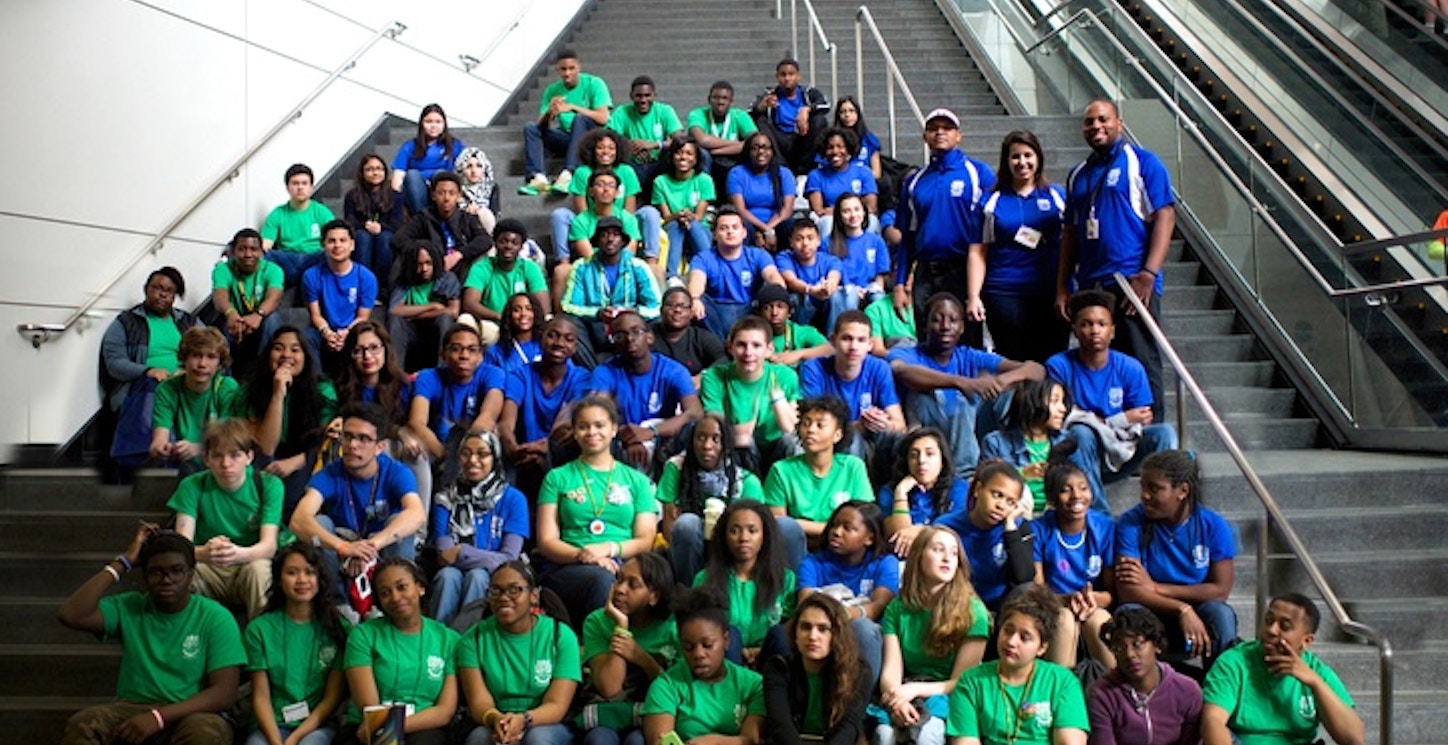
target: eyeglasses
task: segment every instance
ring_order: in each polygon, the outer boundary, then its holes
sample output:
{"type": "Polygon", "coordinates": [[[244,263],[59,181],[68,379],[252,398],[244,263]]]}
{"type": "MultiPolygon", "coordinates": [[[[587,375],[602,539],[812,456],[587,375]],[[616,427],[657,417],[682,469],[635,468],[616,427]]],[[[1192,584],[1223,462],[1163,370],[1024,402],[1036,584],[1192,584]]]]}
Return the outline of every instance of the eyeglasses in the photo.
{"type": "Polygon", "coordinates": [[[485,449],[479,450],[472,450],[464,449],[459,451],[458,455],[460,462],[468,462],[474,460],[485,460],[491,458],[493,454],[490,450],[485,449]]]}
{"type": "Polygon", "coordinates": [[[529,587],[522,585],[511,585],[504,587],[495,585],[488,588],[488,597],[491,599],[500,599],[506,596],[509,600],[515,600],[519,598],[529,591],[529,587]]]}
{"type": "Polygon", "coordinates": [[[374,357],[379,356],[383,353],[384,347],[380,344],[373,344],[369,345],[355,347],[352,352],[352,356],[359,359],[365,357],[370,356],[374,357]]]}
{"type": "Polygon", "coordinates": [[[150,292],[151,292],[161,295],[177,295],[177,288],[169,284],[152,283],[145,288],[150,292]]]}
{"type": "Polygon", "coordinates": [[[379,441],[376,437],[367,434],[353,433],[344,431],[341,435],[342,441],[349,443],[358,443],[364,445],[370,445],[379,441]]]}
{"type": "Polygon", "coordinates": [[[179,581],[192,571],[190,567],[184,564],[178,564],[167,567],[151,567],[147,568],[145,575],[148,581],[153,582],[159,582],[166,578],[175,581],[179,581]]]}
{"type": "Polygon", "coordinates": [[[449,344],[444,350],[451,354],[465,353],[470,356],[480,354],[483,347],[476,345],[471,345],[449,344]]]}
{"type": "Polygon", "coordinates": [[[670,302],[664,303],[662,307],[666,309],[692,309],[692,301],[685,300],[685,301],[670,302]]]}
{"type": "Polygon", "coordinates": [[[633,339],[639,339],[645,336],[648,332],[645,327],[639,326],[631,329],[616,331],[611,334],[611,339],[617,343],[623,343],[633,339]]]}

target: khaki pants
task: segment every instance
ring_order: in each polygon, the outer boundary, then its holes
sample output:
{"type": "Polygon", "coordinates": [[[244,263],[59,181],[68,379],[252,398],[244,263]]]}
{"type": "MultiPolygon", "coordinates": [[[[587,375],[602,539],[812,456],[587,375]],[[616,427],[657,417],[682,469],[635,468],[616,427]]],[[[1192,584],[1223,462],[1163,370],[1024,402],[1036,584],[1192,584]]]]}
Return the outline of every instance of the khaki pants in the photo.
{"type": "Polygon", "coordinates": [[[254,618],[261,613],[266,603],[271,583],[271,559],[259,559],[246,564],[221,567],[200,563],[196,565],[191,587],[192,591],[224,603],[244,606],[249,618],[254,618]]]}
{"type": "MultiPolygon", "coordinates": [[[[119,701],[82,709],[70,718],[61,741],[61,745],[108,745],[114,741],[113,733],[124,721],[139,714],[149,716],[155,705],[119,701]]],[[[224,719],[215,713],[194,713],[174,722],[168,721],[164,730],[146,741],[150,745],[230,745],[233,739],[233,727],[224,719]]]]}

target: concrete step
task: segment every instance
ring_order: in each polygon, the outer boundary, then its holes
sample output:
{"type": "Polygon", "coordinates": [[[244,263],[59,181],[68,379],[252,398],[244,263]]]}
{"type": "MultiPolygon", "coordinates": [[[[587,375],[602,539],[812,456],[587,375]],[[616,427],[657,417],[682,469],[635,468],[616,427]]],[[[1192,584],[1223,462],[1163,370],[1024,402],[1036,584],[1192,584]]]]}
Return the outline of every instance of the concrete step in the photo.
{"type": "MultiPolygon", "coordinates": [[[[0,574],[0,597],[28,597],[59,595],[63,597],[102,569],[103,565],[115,555],[115,549],[105,552],[94,551],[57,553],[53,548],[42,552],[26,552],[8,551],[0,552],[0,565],[7,566],[7,571],[0,574]]],[[[128,583],[140,579],[127,578],[122,587],[133,587],[128,583]]]]}
{"type": "MultiPolygon", "coordinates": [[[[1441,536],[1448,532],[1448,505],[1401,506],[1388,511],[1378,506],[1366,507],[1328,508],[1309,510],[1290,509],[1285,511],[1288,522],[1310,552],[1315,555],[1352,551],[1366,545],[1391,545],[1406,550],[1433,549],[1442,545],[1441,536]]],[[[1243,511],[1225,510],[1220,513],[1237,527],[1244,548],[1258,544],[1258,520],[1261,509],[1243,511]]],[[[1269,551],[1283,553],[1291,551],[1280,530],[1273,529],[1268,544],[1269,551]]]]}
{"type": "MultiPolygon", "coordinates": [[[[1435,548],[1418,550],[1365,550],[1314,555],[1314,559],[1333,591],[1341,596],[1366,598],[1448,597],[1448,549],[1435,548]],[[1410,567],[1411,571],[1395,571],[1394,567],[1410,567]]],[[[1311,582],[1296,557],[1288,554],[1270,554],[1269,559],[1269,575],[1273,588],[1298,588],[1311,587],[1311,582]]],[[[1254,571],[1255,556],[1243,557],[1239,555],[1237,565],[1239,588],[1244,574],[1251,578],[1254,571]]],[[[1248,585],[1255,588],[1255,578],[1248,585]]]]}
{"type": "Polygon", "coordinates": [[[1162,274],[1165,285],[1169,287],[1190,286],[1198,284],[1201,270],[1201,263],[1194,261],[1168,261],[1162,265],[1162,274]]]}
{"type": "MultiPolygon", "coordinates": [[[[1318,422],[1313,418],[1229,418],[1224,421],[1240,447],[1249,452],[1261,449],[1283,450],[1312,448],[1318,444],[1318,422]]],[[[1183,447],[1203,451],[1222,451],[1224,447],[1213,429],[1205,422],[1199,421],[1195,422],[1189,421],[1183,447]]]]}
{"type": "MultiPolygon", "coordinates": [[[[1279,450],[1261,449],[1247,452],[1248,461],[1281,507],[1288,510],[1327,509],[1362,505],[1366,496],[1371,495],[1371,505],[1387,511],[1406,506],[1441,505],[1441,485],[1448,476],[1448,461],[1437,457],[1329,450],[1279,450]]],[[[1227,454],[1208,452],[1198,456],[1203,477],[1202,491],[1207,503],[1217,510],[1255,509],[1259,503],[1236,465],[1227,454]]],[[[1123,505],[1112,502],[1118,514],[1123,505]]]]}
{"type": "Polygon", "coordinates": [[[1182,310],[1205,310],[1217,308],[1216,301],[1218,293],[1218,288],[1211,285],[1195,286],[1174,287],[1164,292],[1162,300],[1164,315],[1168,315],[1171,311],[1182,310]]]}
{"type": "Polygon", "coordinates": [[[1190,370],[1193,364],[1199,362],[1226,362],[1251,361],[1259,358],[1256,352],[1256,338],[1249,334],[1229,334],[1204,336],[1178,335],[1169,340],[1190,370]]]}
{"type": "Polygon", "coordinates": [[[0,645],[0,696],[91,696],[113,694],[120,665],[121,654],[120,645],[91,643],[57,645],[0,645]],[[46,674],[35,674],[43,669],[46,674]]]}
{"type": "MultiPolygon", "coordinates": [[[[1293,414],[1297,395],[1294,389],[1286,388],[1215,386],[1205,389],[1208,400],[1218,413],[1231,419],[1260,417],[1269,418],[1286,418],[1293,414]]],[[[1170,418],[1175,416],[1177,395],[1172,388],[1165,393],[1164,408],[1170,418]]],[[[1190,420],[1202,420],[1202,413],[1194,398],[1187,396],[1187,415],[1190,420]]]]}
{"type": "MultiPolygon", "coordinates": [[[[1221,386],[1236,386],[1240,387],[1267,386],[1272,384],[1276,370],[1275,363],[1263,360],[1253,361],[1225,362],[1201,361],[1190,364],[1189,373],[1203,388],[1211,388],[1221,386]]],[[[1174,370],[1168,366],[1164,371],[1164,385],[1169,391],[1176,386],[1176,375],[1174,370]]]]}
{"type": "Polygon", "coordinates": [[[54,742],[58,740],[70,716],[82,709],[92,706],[108,703],[114,700],[114,696],[101,695],[93,696],[62,695],[58,696],[0,696],[0,716],[5,722],[8,741],[20,743],[54,742]]]}
{"type": "Polygon", "coordinates": [[[133,485],[107,485],[100,483],[99,472],[88,468],[43,468],[39,469],[10,469],[0,473],[0,511],[163,511],[166,502],[174,491],[178,479],[175,472],[162,469],[143,469],[136,474],[133,485]]]}
{"type": "Polygon", "coordinates": [[[0,598],[0,628],[7,629],[6,642],[13,644],[64,644],[75,643],[85,637],[72,630],[64,627],[56,619],[56,612],[66,593],[72,588],[53,588],[56,597],[25,596],[0,598]]]}
{"type": "Polygon", "coordinates": [[[141,511],[93,512],[78,520],[75,511],[22,511],[0,512],[0,543],[6,550],[19,552],[28,551],[38,552],[53,551],[60,545],[67,551],[113,552],[123,548],[135,531],[139,520],[164,524],[169,517],[168,513],[141,511]]]}
{"type": "Polygon", "coordinates": [[[1219,310],[1178,310],[1165,314],[1161,322],[1169,339],[1175,339],[1180,336],[1202,336],[1228,334],[1236,330],[1236,311],[1229,309],[1219,310]]]}
{"type": "MultiPolygon", "coordinates": [[[[1397,650],[1415,649],[1432,640],[1448,640],[1448,598],[1414,598],[1369,599],[1341,598],[1343,605],[1352,617],[1372,626],[1385,635],[1397,650]]],[[[1349,635],[1339,630],[1333,638],[1346,641],[1349,635]]]]}
{"type": "MultiPolygon", "coordinates": [[[[1441,704],[1448,699],[1448,691],[1441,688],[1425,690],[1407,690],[1400,686],[1395,688],[1393,696],[1393,736],[1395,745],[1440,745],[1448,741],[1448,708],[1441,704]]],[[[1357,709],[1364,722],[1366,732],[1365,741],[1371,745],[1377,745],[1380,741],[1380,700],[1377,692],[1353,694],[1357,709]]]]}
{"type": "MultiPolygon", "coordinates": [[[[1364,645],[1333,642],[1313,643],[1311,649],[1333,668],[1350,692],[1377,692],[1379,683],[1379,656],[1376,648],[1364,645]]],[[[1413,650],[1412,654],[1394,656],[1394,690],[1443,690],[1448,679],[1444,672],[1448,659],[1448,647],[1436,644],[1413,650]]]]}

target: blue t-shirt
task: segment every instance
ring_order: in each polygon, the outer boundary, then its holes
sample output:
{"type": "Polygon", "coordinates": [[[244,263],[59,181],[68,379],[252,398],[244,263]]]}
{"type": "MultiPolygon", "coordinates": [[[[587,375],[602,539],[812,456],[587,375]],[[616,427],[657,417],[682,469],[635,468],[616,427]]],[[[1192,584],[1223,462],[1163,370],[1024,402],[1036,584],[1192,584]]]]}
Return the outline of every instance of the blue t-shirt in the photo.
{"type": "Polygon", "coordinates": [[[378,294],[378,283],[373,271],[354,261],[350,270],[344,275],[336,275],[326,263],[311,267],[304,273],[302,282],[306,303],[319,302],[322,316],[334,330],[347,328],[356,318],[360,308],[373,308],[378,294]]]}
{"type": "Polygon", "coordinates": [[[519,408],[518,423],[521,430],[520,442],[532,442],[548,436],[559,413],[564,406],[583,397],[591,386],[591,375],[587,369],[574,365],[569,359],[563,378],[551,393],[544,392],[536,364],[517,368],[507,378],[505,389],[505,399],[515,402],[519,408]]]}
{"type": "Polygon", "coordinates": [[[1073,406],[1093,412],[1103,417],[1110,417],[1128,409],[1151,406],[1154,402],[1144,367],[1136,358],[1114,350],[1109,350],[1107,364],[1099,370],[1091,370],[1079,361],[1079,350],[1074,349],[1052,355],[1047,361],[1045,367],[1048,378],[1060,382],[1071,392],[1073,406]]]}
{"type": "MultiPolygon", "coordinates": [[[[883,152],[879,139],[873,132],[867,131],[863,137],[859,138],[859,151],[852,161],[869,169],[872,154],[883,152]]],[[[821,167],[827,166],[822,155],[815,155],[815,165],[821,167]]]]}
{"type": "Polygon", "coordinates": [[[870,169],[855,162],[849,162],[843,170],[837,171],[827,168],[813,168],[806,177],[805,194],[820,193],[826,207],[832,207],[839,197],[847,193],[851,193],[862,196],[878,194],[878,185],[870,169]]]}
{"type": "MultiPolygon", "coordinates": [[[[1004,358],[994,353],[980,350],[964,345],[958,345],[950,358],[944,366],[936,362],[923,346],[909,347],[896,347],[888,353],[887,360],[891,362],[900,361],[907,364],[921,366],[938,372],[972,378],[983,372],[994,374],[998,372],[1000,365],[1004,358]]],[[[951,411],[960,395],[959,389],[940,389],[936,393],[943,396],[943,404],[951,411]]],[[[976,394],[972,394],[969,400],[974,401],[980,397],[976,394]]]]}
{"type": "MultiPolygon", "coordinates": [[[[530,537],[530,523],[527,499],[523,493],[512,486],[506,486],[494,503],[491,510],[474,512],[472,522],[472,546],[483,551],[500,551],[503,546],[503,535],[509,533],[526,538],[530,537]]],[[[438,501],[433,502],[429,538],[435,543],[440,538],[451,536],[450,525],[453,516],[452,511],[438,501]]]]}
{"type": "Polygon", "coordinates": [[[691,271],[700,271],[707,277],[705,293],[719,303],[739,305],[748,304],[765,281],[763,275],[765,268],[774,266],[770,254],[758,247],[744,245],[739,256],[732,260],[723,259],[714,247],[701,252],[691,259],[690,266],[691,271]]]}
{"type": "Polygon", "coordinates": [[[1154,582],[1184,585],[1193,585],[1205,583],[1212,563],[1235,558],[1236,536],[1230,524],[1219,514],[1205,507],[1196,506],[1181,525],[1148,524],[1142,505],[1137,505],[1123,513],[1117,523],[1115,549],[1117,558],[1138,558],[1154,582]],[[1148,530],[1152,531],[1150,543],[1142,550],[1143,538],[1148,530]]]}
{"type": "Polygon", "coordinates": [[[468,383],[457,383],[450,381],[444,367],[426,369],[419,372],[413,384],[412,395],[430,401],[428,426],[441,441],[446,441],[453,426],[460,422],[470,424],[477,415],[487,394],[504,387],[505,377],[502,369],[481,363],[468,383]]]}
{"type": "Polygon", "coordinates": [[[652,362],[649,372],[637,376],[624,369],[621,358],[616,355],[606,363],[595,368],[592,372],[591,390],[611,395],[616,403],[625,424],[637,425],[647,421],[672,417],[677,413],[685,397],[698,393],[686,368],[681,363],[652,351],[652,362]]]}
{"type": "MultiPolygon", "coordinates": [[[[1004,522],[983,530],[976,527],[970,520],[966,509],[946,514],[936,519],[934,524],[950,528],[959,535],[971,570],[971,582],[983,602],[993,610],[997,609],[1008,588],[1006,572],[1007,554],[1003,539],[1004,522]]],[[[1021,529],[1029,530],[1028,526],[1022,525],[1021,529]]]]}
{"type": "Polygon", "coordinates": [[[842,284],[863,287],[869,284],[879,275],[889,273],[891,266],[891,257],[883,238],[879,235],[867,231],[858,236],[845,238],[847,253],[843,260],[842,284]]]}
{"type": "Polygon", "coordinates": [[[859,420],[862,411],[873,406],[883,408],[900,403],[893,376],[888,363],[877,357],[869,356],[864,359],[860,373],[854,380],[846,381],[840,378],[836,370],[834,356],[806,360],[799,368],[801,395],[807,397],[830,395],[844,400],[850,410],[851,422],[859,420]]]}
{"type": "Polygon", "coordinates": [[[460,139],[454,139],[451,151],[445,152],[440,142],[435,140],[427,145],[420,157],[415,153],[416,139],[409,139],[401,147],[392,164],[393,170],[420,170],[423,176],[429,179],[436,171],[452,171],[456,159],[466,146],[460,139]]]}
{"type": "Polygon", "coordinates": [[[1061,533],[1057,520],[1058,514],[1053,508],[1031,522],[1036,537],[1033,548],[1034,561],[1041,564],[1046,586],[1058,595],[1078,592],[1089,582],[1097,589],[1101,589],[1100,575],[1103,568],[1111,567],[1114,562],[1115,525],[1110,516],[1095,510],[1087,510],[1086,527],[1083,533],[1068,535],[1061,533]]]}
{"type": "Polygon", "coordinates": [[[403,509],[402,498],[410,493],[417,494],[417,483],[411,471],[384,453],[377,457],[378,470],[372,478],[363,480],[353,478],[346,472],[340,459],[334,461],[313,475],[309,482],[309,488],[316,489],[324,498],[319,514],[327,515],[336,527],[349,529],[361,536],[370,536],[382,530],[390,519],[403,509]]]}
{"type": "MultiPolygon", "coordinates": [[[[969,483],[960,477],[951,477],[950,502],[948,509],[944,512],[937,512],[930,492],[918,486],[908,495],[911,523],[915,525],[927,525],[943,515],[965,510],[969,483]]],[[[895,483],[880,488],[877,499],[882,511],[888,515],[893,511],[895,483]]]]}
{"type": "MultiPolygon", "coordinates": [[[[1161,208],[1175,203],[1168,171],[1155,154],[1122,139],[1115,144],[1109,153],[1091,156],[1073,169],[1067,179],[1067,204],[1065,220],[1075,231],[1078,266],[1075,277],[1081,286],[1110,281],[1113,272],[1121,272],[1129,277],[1143,268],[1150,231],[1147,219],[1161,208]],[[1098,222],[1098,238],[1088,238],[1087,223],[1093,214],[1098,222]]],[[[1157,275],[1154,292],[1162,293],[1162,277],[1157,275]]]]}
{"type": "Polygon", "coordinates": [[[823,281],[831,271],[840,272],[842,280],[844,275],[843,265],[840,259],[830,254],[825,250],[821,250],[816,254],[814,263],[808,266],[800,264],[796,259],[793,251],[782,251],[775,256],[775,266],[782,274],[787,271],[793,272],[796,278],[809,285],[816,285],[823,281]]]}
{"type": "Polygon", "coordinates": [[[826,549],[809,554],[801,562],[798,578],[798,587],[816,589],[838,584],[846,586],[859,598],[868,598],[878,586],[899,594],[899,559],[892,553],[887,551],[877,556],[867,555],[859,564],[851,566],[844,563],[841,557],[826,549]]]}
{"type": "Polygon", "coordinates": [[[746,209],[758,220],[767,223],[779,209],[781,200],[788,204],[796,195],[796,182],[792,173],[784,166],[776,166],[780,181],[780,198],[776,199],[773,182],[767,170],[756,173],[750,169],[748,165],[740,164],[730,169],[726,177],[725,190],[726,197],[741,195],[746,209]]]}
{"type": "Polygon", "coordinates": [[[796,85],[793,96],[786,96],[781,88],[777,86],[773,91],[777,100],[777,105],[774,112],[774,126],[782,133],[791,134],[797,132],[797,117],[800,109],[809,106],[804,86],[796,85]]]}
{"type": "Polygon", "coordinates": [[[1057,185],[1038,188],[1024,196],[1008,191],[992,193],[983,203],[981,235],[978,241],[987,247],[984,291],[1016,295],[1042,295],[1054,293],[1058,270],[1063,216],[1065,207],[1064,194],[1057,185]]]}
{"type": "Polygon", "coordinates": [[[506,343],[502,342],[489,346],[483,360],[484,364],[499,368],[507,375],[519,367],[530,364],[539,360],[541,356],[541,346],[536,339],[522,342],[514,341],[506,343]]]}

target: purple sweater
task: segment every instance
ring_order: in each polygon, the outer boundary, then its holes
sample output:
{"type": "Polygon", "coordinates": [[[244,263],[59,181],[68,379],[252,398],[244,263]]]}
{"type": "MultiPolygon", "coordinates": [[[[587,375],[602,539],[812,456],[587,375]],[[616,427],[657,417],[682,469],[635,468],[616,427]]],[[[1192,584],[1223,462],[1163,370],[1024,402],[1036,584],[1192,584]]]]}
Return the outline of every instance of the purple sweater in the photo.
{"type": "Polygon", "coordinates": [[[1158,663],[1162,677],[1159,685],[1149,697],[1141,696],[1114,671],[1093,683],[1087,692],[1087,703],[1091,728],[1088,745],[1196,745],[1200,742],[1199,721],[1203,705],[1201,689],[1197,683],[1163,663],[1158,663]]]}

